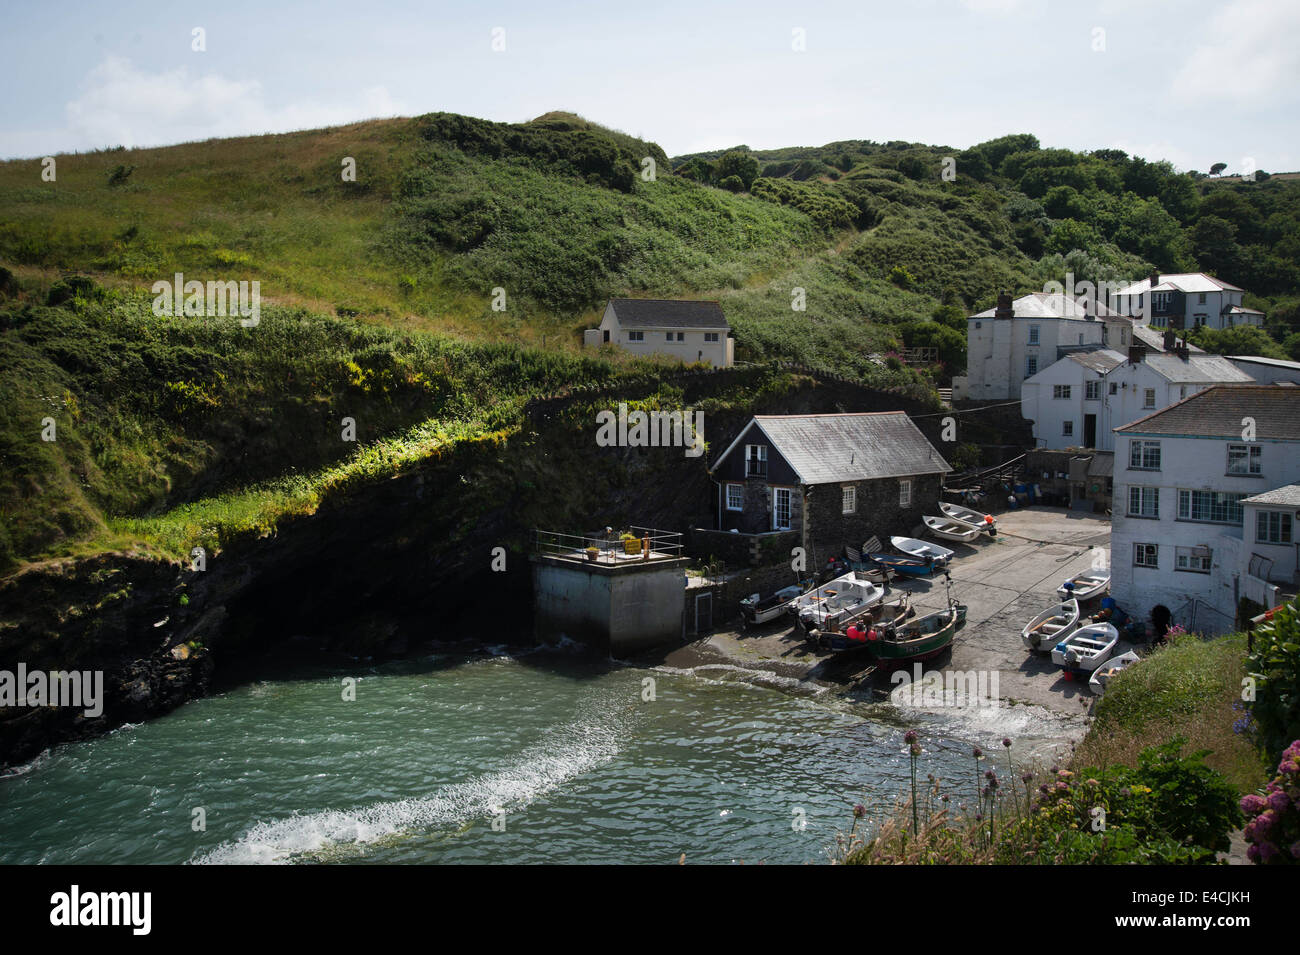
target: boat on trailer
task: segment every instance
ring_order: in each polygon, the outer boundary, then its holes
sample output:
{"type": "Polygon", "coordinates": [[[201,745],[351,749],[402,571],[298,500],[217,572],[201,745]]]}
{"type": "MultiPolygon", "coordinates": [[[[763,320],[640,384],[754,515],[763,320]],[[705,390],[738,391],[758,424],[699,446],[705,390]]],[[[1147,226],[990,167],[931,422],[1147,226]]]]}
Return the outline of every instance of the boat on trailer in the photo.
{"type": "Polygon", "coordinates": [[[990,532],[996,528],[996,520],[992,515],[984,514],[963,506],[946,502],[940,502],[939,507],[943,515],[949,518],[979,527],[990,532]]]}
{"type": "Polygon", "coordinates": [[[1048,652],[1059,642],[1079,627],[1080,621],[1080,611],[1077,599],[1072,598],[1049,608],[1036,616],[1022,630],[1022,642],[1028,650],[1036,652],[1048,652]]]}
{"type": "Polygon", "coordinates": [[[954,557],[954,551],[935,543],[907,537],[894,536],[889,539],[893,547],[900,552],[911,557],[933,560],[937,563],[946,564],[954,557]]]}
{"type": "Polygon", "coordinates": [[[1092,672],[1109,658],[1119,638],[1118,630],[1110,623],[1095,623],[1077,629],[1052,649],[1052,662],[1069,672],[1079,674],[1092,672]]]}
{"type": "Polygon", "coordinates": [[[966,543],[973,542],[982,532],[979,527],[947,517],[923,516],[923,522],[933,535],[941,538],[966,543]]]}
{"type": "Polygon", "coordinates": [[[1081,602],[1086,601],[1102,594],[1107,590],[1110,580],[1110,573],[1100,571],[1089,571],[1076,575],[1063,583],[1057,590],[1058,595],[1065,599],[1073,598],[1081,602]]]}
{"type": "Polygon", "coordinates": [[[1116,673],[1120,672],[1138,662],[1142,659],[1132,650],[1110,659],[1094,670],[1089,682],[1089,686],[1093,693],[1099,696],[1104,695],[1107,685],[1116,673]]]}
{"type": "Polygon", "coordinates": [[[783,614],[791,601],[799,596],[804,590],[800,586],[794,585],[781,589],[761,600],[758,592],[740,600],[741,611],[746,623],[750,625],[757,625],[769,622],[783,614]]]}
{"type": "Polygon", "coordinates": [[[789,610],[797,616],[799,622],[806,631],[836,627],[882,601],[884,596],[884,590],[880,585],[861,578],[855,571],[835,579],[795,598],[789,605],[789,610]]]}

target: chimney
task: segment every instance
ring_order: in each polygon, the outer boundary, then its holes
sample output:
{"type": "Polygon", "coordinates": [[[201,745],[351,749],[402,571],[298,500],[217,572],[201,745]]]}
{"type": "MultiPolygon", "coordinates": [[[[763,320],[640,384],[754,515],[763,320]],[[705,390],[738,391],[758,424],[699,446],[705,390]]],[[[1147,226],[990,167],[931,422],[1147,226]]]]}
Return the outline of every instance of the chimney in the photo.
{"type": "Polygon", "coordinates": [[[997,319],[1009,319],[1014,318],[1014,312],[1011,294],[1005,290],[998,295],[994,318],[997,319]]]}
{"type": "Polygon", "coordinates": [[[1160,273],[1157,271],[1152,271],[1148,278],[1151,289],[1160,284],[1160,273]]]}
{"type": "Polygon", "coordinates": [[[1140,363],[1144,360],[1146,349],[1145,344],[1135,343],[1130,346],[1128,352],[1128,359],[1131,364],[1136,364],[1140,363]]]}
{"type": "Polygon", "coordinates": [[[1177,346],[1177,340],[1172,327],[1167,327],[1163,335],[1163,348],[1166,353],[1175,353],[1177,346]]]}

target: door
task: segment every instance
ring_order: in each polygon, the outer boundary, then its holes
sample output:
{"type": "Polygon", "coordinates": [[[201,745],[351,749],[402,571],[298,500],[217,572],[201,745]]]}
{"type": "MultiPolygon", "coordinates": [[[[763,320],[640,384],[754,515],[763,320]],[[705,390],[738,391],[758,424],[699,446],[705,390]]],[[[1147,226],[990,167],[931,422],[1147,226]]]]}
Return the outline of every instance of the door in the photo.
{"type": "Polygon", "coordinates": [[[1085,414],[1084,427],[1084,447],[1089,448],[1096,448],[1097,426],[1097,416],[1094,414],[1085,414]]]}
{"type": "Polygon", "coordinates": [[[791,489],[785,488],[773,488],[773,530],[787,530],[791,528],[792,494],[791,489]]]}
{"type": "Polygon", "coordinates": [[[708,592],[697,595],[695,605],[695,630],[697,634],[708,632],[712,629],[712,592],[708,592]]]}

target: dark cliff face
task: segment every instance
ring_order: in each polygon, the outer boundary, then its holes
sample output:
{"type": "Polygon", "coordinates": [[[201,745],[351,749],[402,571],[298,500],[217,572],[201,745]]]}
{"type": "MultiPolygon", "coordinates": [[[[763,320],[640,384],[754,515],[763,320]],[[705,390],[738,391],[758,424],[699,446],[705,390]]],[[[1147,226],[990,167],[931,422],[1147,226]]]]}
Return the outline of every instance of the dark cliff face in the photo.
{"type": "MultiPolygon", "coordinates": [[[[918,409],[912,402],[842,383],[829,385],[802,378],[795,386],[705,414],[708,455],[688,458],[681,448],[600,448],[590,394],[535,409],[514,432],[465,443],[402,474],[329,495],[314,514],[283,520],[273,535],[236,540],[207,558],[205,571],[139,554],[114,554],[44,563],[0,581],[0,669],[103,670],[105,699],[102,717],[86,718],[79,709],[8,707],[0,710],[0,766],[25,762],[51,743],[79,739],[161,714],[207,691],[220,674],[269,650],[328,651],[337,659],[374,659],[427,651],[430,644],[468,640],[490,643],[531,643],[531,578],[527,556],[535,527],[575,534],[634,524],[684,531],[693,524],[710,527],[713,487],[705,467],[754,413],[812,413],[820,411],[918,409]],[[493,571],[493,551],[504,548],[506,570],[493,571]]],[[[684,388],[685,404],[727,395],[721,375],[684,388]]]]}

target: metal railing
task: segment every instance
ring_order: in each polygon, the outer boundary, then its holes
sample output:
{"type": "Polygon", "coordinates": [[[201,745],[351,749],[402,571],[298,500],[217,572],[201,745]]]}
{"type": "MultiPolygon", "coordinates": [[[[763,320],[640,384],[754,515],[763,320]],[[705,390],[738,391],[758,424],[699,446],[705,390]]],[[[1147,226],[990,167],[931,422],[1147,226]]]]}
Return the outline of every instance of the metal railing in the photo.
{"type": "Polygon", "coordinates": [[[635,537],[635,550],[630,549],[631,539],[626,542],[618,532],[593,535],[576,535],[539,529],[535,530],[534,553],[544,556],[610,565],[677,559],[683,556],[682,533],[632,525],[627,531],[635,537]]]}

